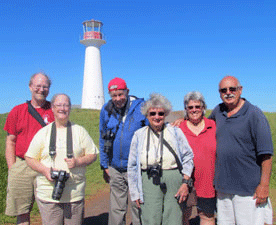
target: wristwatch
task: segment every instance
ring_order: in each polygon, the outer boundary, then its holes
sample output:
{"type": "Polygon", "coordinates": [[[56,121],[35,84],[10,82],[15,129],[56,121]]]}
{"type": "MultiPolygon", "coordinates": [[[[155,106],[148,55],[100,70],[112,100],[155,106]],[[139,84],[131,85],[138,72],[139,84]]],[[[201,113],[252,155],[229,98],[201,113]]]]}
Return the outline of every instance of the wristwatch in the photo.
{"type": "Polygon", "coordinates": [[[189,188],[192,188],[193,186],[193,182],[192,178],[188,179],[184,179],[184,177],[182,180],[182,184],[187,184],[189,188]]]}

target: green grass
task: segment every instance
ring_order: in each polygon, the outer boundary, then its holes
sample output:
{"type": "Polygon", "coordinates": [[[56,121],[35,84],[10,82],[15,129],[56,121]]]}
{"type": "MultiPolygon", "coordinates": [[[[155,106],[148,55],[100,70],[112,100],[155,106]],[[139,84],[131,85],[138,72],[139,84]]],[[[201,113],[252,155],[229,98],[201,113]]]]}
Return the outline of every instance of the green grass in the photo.
{"type": "MultiPolygon", "coordinates": [[[[83,126],[89,133],[96,145],[99,146],[99,117],[100,111],[95,110],[81,109],[73,109],[70,116],[70,120],[75,123],[83,126]]],[[[102,189],[105,185],[102,175],[103,174],[101,169],[100,168],[99,155],[96,162],[95,162],[91,165],[87,167],[86,177],[87,181],[86,196],[88,198],[93,195],[97,193],[98,190],[102,189]]]]}
{"type": "MultiPolygon", "coordinates": [[[[7,174],[8,170],[6,165],[5,156],[5,144],[6,134],[3,129],[7,114],[0,114],[0,166],[0,218],[0,224],[15,224],[16,221],[14,217],[8,217],[4,215],[6,194],[7,174]]],[[[95,110],[81,109],[72,109],[70,120],[75,123],[83,126],[89,133],[97,146],[98,146],[99,142],[99,111],[95,110]]],[[[106,185],[102,177],[102,172],[100,168],[99,161],[99,157],[96,162],[91,165],[87,167],[87,171],[86,175],[87,179],[86,198],[90,198],[91,196],[96,195],[98,191],[105,187],[106,185]]],[[[265,113],[266,117],[267,117],[271,127],[272,137],[275,150],[276,146],[276,113],[265,113]]],[[[272,173],[271,180],[271,188],[276,189],[276,160],[274,156],[273,163],[272,173]]],[[[32,212],[32,217],[36,217],[39,213],[36,204],[32,212]]],[[[210,115],[210,110],[207,110],[206,116],[210,115]]]]}
{"type": "MultiPolygon", "coordinates": [[[[275,152],[276,148],[276,113],[265,113],[266,116],[269,122],[271,130],[272,135],[272,139],[274,148],[274,154],[276,154],[275,152]]],[[[272,188],[276,189],[276,157],[274,156],[273,158],[272,171],[270,185],[272,188]]]]}

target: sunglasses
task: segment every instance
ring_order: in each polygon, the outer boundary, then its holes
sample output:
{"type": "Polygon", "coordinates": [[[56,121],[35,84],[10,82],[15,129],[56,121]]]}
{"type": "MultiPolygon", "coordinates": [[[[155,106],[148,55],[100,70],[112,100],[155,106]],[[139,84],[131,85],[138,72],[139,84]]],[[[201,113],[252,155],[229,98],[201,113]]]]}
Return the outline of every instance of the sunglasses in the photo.
{"type": "Polygon", "coordinates": [[[150,117],[151,116],[155,116],[157,114],[160,116],[164,116],[165,114],[165,112],[157,112],[159,113],[155,112],[149,112],[150,117]]]}
{"type": "Polygon", "coordinates": [[[218,90],[222,93],[227,93],[228,88],[230,92],[235,92],[240,88],[238,87],[231,87],[227,88],[222,88],[218,90]]]}
{"type": "Polygon", "coordinates": [[[202,107],[199,105],[195,105],[197,106],[187,106],[188,109],[191,110],[194,108],[196,109],[200,109],[202,107]]]}

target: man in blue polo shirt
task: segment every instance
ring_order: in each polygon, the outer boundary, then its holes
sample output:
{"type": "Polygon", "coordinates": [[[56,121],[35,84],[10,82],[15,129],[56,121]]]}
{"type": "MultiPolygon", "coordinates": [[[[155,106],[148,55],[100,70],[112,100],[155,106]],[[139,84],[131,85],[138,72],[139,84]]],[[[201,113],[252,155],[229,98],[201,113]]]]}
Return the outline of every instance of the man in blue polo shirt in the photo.
{"type": "Polygon", "coordinates": [[[214,184],[217,191],[217,196],[218,224],[223,225],[230,224],[255,225],[272,224],[272,210],[269,198],[269,185],[272,163],[273,147],[270,129],[267,119],[258,107],[254,106],[244,98],[241,98],[242,88],[237,78],[230,76],[225,76],[219,84],[219,88],[220,96],[223,102],[214,109],[209,118],[216,120],[217,155],[214,184]]]}

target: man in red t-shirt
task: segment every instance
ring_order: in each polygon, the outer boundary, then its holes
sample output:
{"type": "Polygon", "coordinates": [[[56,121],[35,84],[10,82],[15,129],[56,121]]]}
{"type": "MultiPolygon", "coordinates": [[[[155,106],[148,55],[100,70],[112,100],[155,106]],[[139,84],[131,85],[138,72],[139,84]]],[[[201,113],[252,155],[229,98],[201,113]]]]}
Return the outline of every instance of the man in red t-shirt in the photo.
{"type": "MultiPolygon", "coordinates": [[[[24,155],[27,151],[30,143],[33,137],[42,126],[29,112],[27,103],[23,103],[13,108],[7,118],[4,129],[8,134],[6,140],[6,159],[9,171],[8,178],[6,209],[6,214],[10,216],[17,216],[17,224],[30,224],[30,213],[34,200],[34,180],[37,173],[28,167],[24,159],[24,155]]],[[[46,97],[48,96],[51,83],[51,81],[47,75],[41,72],[33,75],[30,80],[29,86],[32,96],[30,103],[33,107],[40,115],[45,123],[47,124],[55,120],[51,109],[50,102],[46,101],[46,97]]]]}

